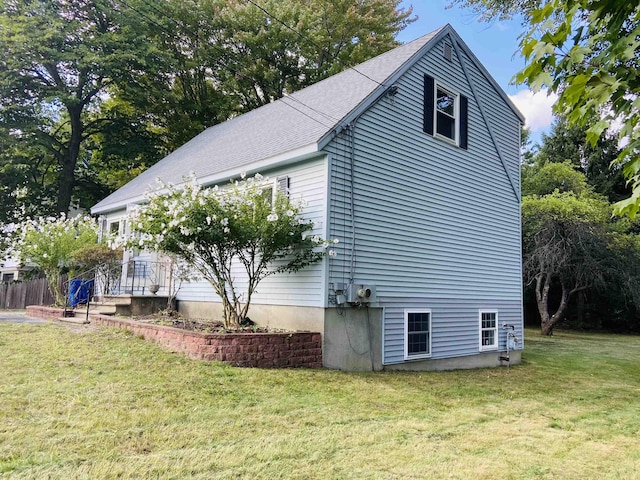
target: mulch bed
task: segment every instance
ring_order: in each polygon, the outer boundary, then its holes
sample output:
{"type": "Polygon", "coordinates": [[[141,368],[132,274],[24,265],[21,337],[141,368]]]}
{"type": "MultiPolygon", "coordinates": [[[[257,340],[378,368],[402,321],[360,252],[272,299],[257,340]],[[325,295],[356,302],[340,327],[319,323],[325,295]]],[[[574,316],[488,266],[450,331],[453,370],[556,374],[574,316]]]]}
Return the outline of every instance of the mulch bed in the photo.
{"type": "Polygon", "coordinates": [[[249,325],[235,329],[225,329],[222,322],[210,321],[199,319],[192,319],[163,315],[149,315],[136,317],[133,319],[145,323],[168,326],[185,330],[206,333],[224,334],[225,333],[278,333],[285,332],[286,330],[261,327],[254,325],[249,325]]]}

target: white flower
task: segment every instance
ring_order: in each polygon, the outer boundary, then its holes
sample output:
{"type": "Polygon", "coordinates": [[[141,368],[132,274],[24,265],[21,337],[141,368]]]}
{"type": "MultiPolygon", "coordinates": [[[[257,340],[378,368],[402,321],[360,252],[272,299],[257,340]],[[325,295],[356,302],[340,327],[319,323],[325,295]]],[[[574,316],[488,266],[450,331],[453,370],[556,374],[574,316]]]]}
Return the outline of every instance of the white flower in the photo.
{"type": "Polygon", "coordinates": [[[275,213],[271,213],[271,214],[267,216],[267,220],[271,222],[277,221],[278,219],[278,215],[275,213]]]}
{"type": "Polygon", "coordinates": [[[46,253],[44,253],[42,254],[43,258],[48,258],[48,254],[46,253]]]}
{"type": "Polygon", "coordinates": [[[333,250],[329,250],[328,253],[329,256],[332,257],[336,257],[337,255],[337,253],[333,250]]]}
{"type": "Polygon", "coordinates": [[[230,231],[229,227],[225,227],[223,231],[225,232],[223,233],[229,233],[230,231]]]}
{"type": "Polygon", "coordinates": [[[206,219],[207,224],[210,225],[212,220],[211,216],[207,216],[206,219]]]}
{"type": "Polygon", "coordinates": [[[229,222],[228,218],[223,218],[221,221],[222,226],[227,226],[229,222]]]}
{"type": "Polygon", "coordinates": [[[240,175],[243,180],[245,179],[247,174],[246,171],[242,171],[240,175]]]}
{"type": "Polygon", "coordinates": [[[292,217],[294,214],[295,213],[291,210],[287,210],[286,213],[287,216],[292,217]]]}
{"type": "Polygon", "coordinates": [[[334,244],[338,244],[339,243],[339,239],[334,239],[333,242],[334,244]]]}

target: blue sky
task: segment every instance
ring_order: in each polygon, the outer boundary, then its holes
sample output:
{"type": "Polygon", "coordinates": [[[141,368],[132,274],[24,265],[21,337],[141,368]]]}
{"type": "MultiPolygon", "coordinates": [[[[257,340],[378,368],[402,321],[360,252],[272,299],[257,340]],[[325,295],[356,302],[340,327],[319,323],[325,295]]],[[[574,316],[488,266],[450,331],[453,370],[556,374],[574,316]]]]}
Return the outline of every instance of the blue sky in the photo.
{"type": "Polygon", "coordinates": [[[419,18],[402,32],[397,38],[404,43],[432,31],[448,23],[454,28],[498,83],[527,118],[528,126],[532,131],[534,140],[539,140],[540,134],[548,130],[551,120],[551,105],[554,100],[542,92],[535,95],[524,86],[516,86],[510,83],[514,74],[524,67],[524,60],[518,53],[518,36],[523,30],[519,19],[488,23],[479,21],[471,10],[455,6],[447,8],[452,2],[451,0],[404,0],[403,6],[413,6],[413,13],[419,18]]]}

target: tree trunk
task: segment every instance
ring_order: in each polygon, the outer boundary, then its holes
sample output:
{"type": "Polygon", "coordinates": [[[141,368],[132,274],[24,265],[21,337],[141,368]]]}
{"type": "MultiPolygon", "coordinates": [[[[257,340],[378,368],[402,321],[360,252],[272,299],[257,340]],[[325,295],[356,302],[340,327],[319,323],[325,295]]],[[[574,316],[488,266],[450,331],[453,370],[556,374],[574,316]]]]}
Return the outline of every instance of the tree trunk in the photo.
{"type": "Polygon", "coordinates": [[[535,288],[537,308],[541,319],[542,335],[550,335],[550,331],[549,322],[550,320],[548,310],[548,296],[551,278],[550,274],[540,274],[536,276],[536,288],[535,288]]]}
{"type": "Polygon", "coordinates": [[[58,180],[58,192],[56,208],[57,212],[67,214],[70,208],[74,185],[75,185],[75,169],[79,155],[83,131],[81,116],[82,108],[78,106],[70,106],[67,108],[70,118],[71,132],[71,136],[68,147],[61,163],[61,167],[58,180]]]}
{"type": "Polygon", "coordinates": [[[570,294],[565,282],[560,281],[562,290],[560,305],[553,315],[550,315],[548,301],[549,291],[551,286],[552,278],[550,274],[541,274],[536,277],[536,296],[537,304],[541,320],[541,329],[542,335],[551,336],[555,325],[564,318],[568,306],[568,302],[570,294]]]}
{"type": "Polygon", "coordinates": [[[584,291],[579,291],[577,297],[577,321],[579,326],[584,325],[585,313],[585,295],[584,291]]]}

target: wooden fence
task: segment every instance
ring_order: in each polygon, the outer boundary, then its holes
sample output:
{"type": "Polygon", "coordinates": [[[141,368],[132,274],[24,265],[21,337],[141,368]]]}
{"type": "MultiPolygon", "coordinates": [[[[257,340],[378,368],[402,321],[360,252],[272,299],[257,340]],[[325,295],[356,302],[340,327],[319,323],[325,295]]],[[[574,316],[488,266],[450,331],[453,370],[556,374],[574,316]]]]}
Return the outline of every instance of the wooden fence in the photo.
{"type": "MultiPolygon", "coordinates": [[[[46,306],[54,304],[55,300],[53,295],[50,291],[49,287],[45,278],[32,280],[23,282],[0,283],[0,309],[24,309],[28,305],[42,305],[46,306]]],[[[58,286],[65,292],[65,287],[66,277],[63,276],[58,279],[58,286]]]]}

